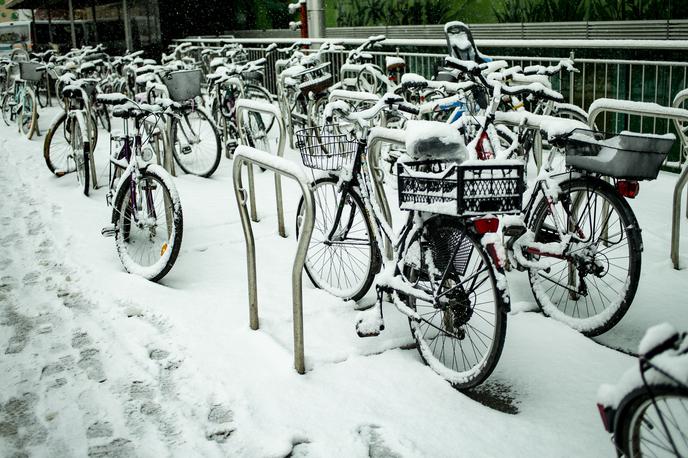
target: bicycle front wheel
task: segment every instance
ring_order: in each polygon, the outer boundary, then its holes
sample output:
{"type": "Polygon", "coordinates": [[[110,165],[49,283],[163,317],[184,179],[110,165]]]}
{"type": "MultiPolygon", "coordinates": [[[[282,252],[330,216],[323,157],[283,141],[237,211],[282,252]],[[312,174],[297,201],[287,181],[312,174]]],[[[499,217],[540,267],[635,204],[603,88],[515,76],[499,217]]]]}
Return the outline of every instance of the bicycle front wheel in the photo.
{"type": "MultiPolygon", "coordinates": [[[[343,197],[338,186],[338,178],[326,177],[317,180],[313,186],[313,192],[315,208],[315,222],[305,265],[306,272],[315,286],[345,300],[357,300],[363,297],[371,287],[375,274],[380,270],[381,256],[375,241],[371,220],[359,195],[350,189],[343,197]],[[334,223],[340,203],[342,207],[339,223],[333,233],[334,223]]],[[[298,239],[305,214],[304,200],[302,197],[297,210],[296,234],[298,239]]]]}
{"type": "Polygon", "coordinates": [[[427,301],[401,294],[406,305],[418,313],[420,319],[409,319],[411,330],[422,358],[433,370],[458,389],[469,389],[482,383],[492,372],[496,366],[502,351],[506,334],[507,314],[509,298],[503,271],[496,267],[483,246],[479,237],[468,230],[459,219],[442,216],[435,216],[426,222],[423,228],[412,234],[403,260],[405,280],[428,296],[427,301]]]}
{"type": "Polygon", "coordinates": [[[14,94],[9,91],[4,94],[2,101],[1,107],[2,113],[2,118],[4,123],[8,126],[10,126],[13,120],[14,98],[14,94]]]}
{"type": "Polygon", "coordinates": [[[33,90],[27,88],[24,93],[23,101],[21,103],[18,122],[21,133],[27,137],[30,141],[36,129],[37,117],[37,102],[35,94],[33,90]]]}
{"type": "Polygon", "coordinates": [[[632,458],[647,457],[683,457],[688,456],[688,393],[679,387],[667,385],[651,386],[652,396],[644,389],[636,397],[624,411],[622,423],[617,426],[618,442],[625,456],[632,458]]]}
{"type": "Polygon", "coordinates": [[[545,314],[565,323],[588,336],[594,336],[604,333],[620,321],[632,303],[638,284],[641,267],[642,240],[637,221],[630,207],[611,185],[597,178],[583,177],[562,182],[559,186],[560,192],[553,212],[545,199],[541,200],[534,211],[530,227],[535,236],[534,241],[540,243],[569,244],[568,253],[558,257],[539,258],[537,268],[531,268],[529,274],[531,286],[538,305],[545,314]],[[555,220],[557,225],[567,230],[563,239],[556,230],[555,220]]]}
{"type": "Polygon", "coordinates": [[[183,113],[181,119],[175,119],[172,128],[172,140],[174,158],[182,170],[186,173],[197,175],[203,177],[210,177],[216,170],[220,161],[222,150],[219,132],[216,125],[204,109],[198,107],[183,113]]]}
{"type": "Polygon", "coordinates": [[[90,187],[90,164],[89,147],[87,142],[84,142],[82,134],[82,127],[75,117],[67,122],[71,122],[71,156],[75,163],[75,167],[77,178],[83,190],[84,195],[88,196],[90,187]]]}
{"type": "Polygon", "coordinates": [[[131,182],[132,176],[127,177],[117,192],[113,212],[113,223],[115,223],[117,252],[124,267],[127,272],[139,275],[151,281],[158,281],[166,275],[175,263],[181,247],[183,228],[183,219],[181,203],[178,194],[170,176],[163,168],[157,165],[150,165],[143,171],[132,190],[131,182]]]}

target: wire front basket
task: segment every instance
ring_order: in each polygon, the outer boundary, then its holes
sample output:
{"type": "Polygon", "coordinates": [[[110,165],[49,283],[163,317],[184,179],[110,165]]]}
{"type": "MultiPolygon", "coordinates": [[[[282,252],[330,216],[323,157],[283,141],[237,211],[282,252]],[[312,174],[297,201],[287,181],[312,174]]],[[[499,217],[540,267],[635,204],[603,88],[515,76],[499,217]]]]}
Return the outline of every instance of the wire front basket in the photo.
{"type": "Polygon", "coordinates": [[[517,213],[521,212],[523,193],[525,189],[524,176],[524,165],[517,164],[458,165],[452,162],[432,161],[397,163],[398,177],[398,191],[400,208],[404,210],[414,210],[462,216],[517,213]]]}
{"type": "Polygon", "coordinates": [[[296,132],[296,145],[300,152],[304,166],[314,169],[330,171],[340,170],[344,166],[353,161],[359,144],[359,142],[345,134],[332,132],[331,128],[319,127],[313,127],[300,130],[296,132]]]}
{"type": "Polygon", "coordinates": [[[201,96],[201,89],[202,73],[199,68],[194,70],[182,70],[171,72],[164,77],[163,81],[168,90],[170,98],[176,102],[184,102],[195,98],[201,96]]]}

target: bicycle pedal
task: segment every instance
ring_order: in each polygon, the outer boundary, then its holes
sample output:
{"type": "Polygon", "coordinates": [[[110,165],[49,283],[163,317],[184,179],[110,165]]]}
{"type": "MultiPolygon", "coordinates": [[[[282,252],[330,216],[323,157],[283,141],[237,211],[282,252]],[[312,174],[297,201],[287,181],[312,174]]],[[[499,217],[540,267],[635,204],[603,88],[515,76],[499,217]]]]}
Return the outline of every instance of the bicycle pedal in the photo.
{"type": "Polygon", "coordinates": [[[381,303],[377,302],[374,306],[364,311],[359,312],[357,316],[356,329],[357,335],[362,338],[378,336],[385,328],[382,314],[381,303]]]}
{"type": "Polygon", "coordinates": [[[515,223],[511,223],[505,224],[502,228],[502,232],[504,236],[513,237],[519,237],[524,234],[527,230],[525,224],[521,221],[515,223]]]}
{"type": "Polygon", "coordinates": [[[116,233],[116,230],[114,225],[110,225],[101,229],[101,235],[104,237],[114,237],[116,233]]]}

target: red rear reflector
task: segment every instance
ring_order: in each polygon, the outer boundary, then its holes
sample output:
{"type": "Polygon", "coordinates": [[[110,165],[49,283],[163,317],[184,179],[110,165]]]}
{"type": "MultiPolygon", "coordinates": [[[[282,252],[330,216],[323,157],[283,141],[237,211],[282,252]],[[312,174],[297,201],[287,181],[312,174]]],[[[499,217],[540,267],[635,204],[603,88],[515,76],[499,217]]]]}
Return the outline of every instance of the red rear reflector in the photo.
{"type": "Polygon", "coordinates": [[[488,233],[492,233],[497,232],[499,225],[499,218],[482,218],[474,220],[474,226],[478,234],[482,235],[488,233]]]}
{"type": "Polygon", "coordinates": [[[616,184],[616,188],[619,194],[625,197],[630,198],[634,198],[638,195],[639,191],[639,184],[637,181],[623,180],[619,180],[616,184]]]}
{"type": "Polygon", "coordinates": [[[597,407],[603,423],[604,427],[607,432],[612,432],[612,431],[609,424],[609,420],[607,416],[607,409],[601,404],[597,403],[597,407]]]}

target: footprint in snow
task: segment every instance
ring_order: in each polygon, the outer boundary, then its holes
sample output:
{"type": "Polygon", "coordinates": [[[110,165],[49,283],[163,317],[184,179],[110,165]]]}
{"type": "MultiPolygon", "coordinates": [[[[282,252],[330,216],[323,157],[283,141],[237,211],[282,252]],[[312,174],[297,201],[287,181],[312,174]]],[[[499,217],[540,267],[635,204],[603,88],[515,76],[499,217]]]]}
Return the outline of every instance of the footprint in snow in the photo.
{"type": "Polygon", "coordinates": [[[233,423],[233,419],[234,415],[231,409],[220,404],[216,404],[211,407],[208,416],[208,420],[209,424],[206,431],[206,439],[220,443],[225,443],[227,440],[235,430],[233,423]]]}

